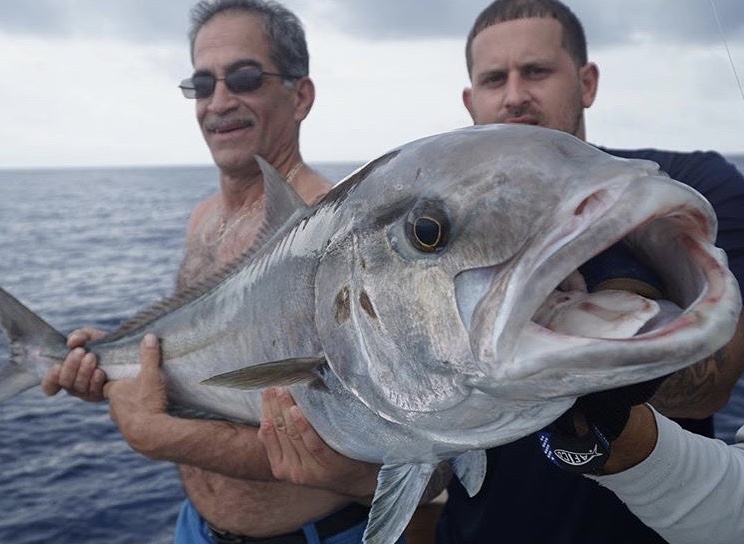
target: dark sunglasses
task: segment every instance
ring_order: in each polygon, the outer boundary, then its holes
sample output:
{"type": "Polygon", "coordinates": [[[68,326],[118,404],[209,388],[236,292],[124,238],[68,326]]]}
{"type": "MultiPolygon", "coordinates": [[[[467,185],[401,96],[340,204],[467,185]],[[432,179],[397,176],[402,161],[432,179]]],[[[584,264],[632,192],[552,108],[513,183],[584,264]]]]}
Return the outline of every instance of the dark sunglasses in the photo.
{"type": "Polygon", "coordinates": [[[224,81],[228,89],[234,93],[245,93],[252,92],[260,88],[263,83],[263,76],[270,76],[279,77],[288,80],[300,79],[296,76],[285,74],[265,72],[262,69],[255,67],[250,68],[243,68],[230,72],[223,78],[217,78],[213,75],[209,73],[202,73],[196,74],[189,78],[183,80],[179,86],[184,96],[190,99],[197,99],[206,98],[212,95],[215,89],[217,81],[224,81]]]}

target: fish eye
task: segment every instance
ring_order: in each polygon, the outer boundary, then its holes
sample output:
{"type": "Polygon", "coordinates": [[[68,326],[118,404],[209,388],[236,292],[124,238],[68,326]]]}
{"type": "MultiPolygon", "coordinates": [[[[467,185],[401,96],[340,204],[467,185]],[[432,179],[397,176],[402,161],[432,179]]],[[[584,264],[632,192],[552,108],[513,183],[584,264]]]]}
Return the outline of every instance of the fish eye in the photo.
{"type": "Polygon", "coordinates": [[[449,232],[449,223],[444,213],[433,213],[429,212],[415,215],[409,218],[407,225],[407,233],[410,240],[414,247],[422,252],[431,253],[441,250],[446,246],[449,232]]]}

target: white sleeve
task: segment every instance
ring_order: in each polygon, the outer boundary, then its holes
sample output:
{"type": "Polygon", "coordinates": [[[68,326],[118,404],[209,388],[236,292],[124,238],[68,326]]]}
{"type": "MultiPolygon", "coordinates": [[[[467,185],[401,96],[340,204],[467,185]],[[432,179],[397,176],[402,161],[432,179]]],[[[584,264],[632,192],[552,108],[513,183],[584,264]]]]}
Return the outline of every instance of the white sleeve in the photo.
{"type": "Polygon", "coordinates": [[[744,444],[728,445],[721,441],[704,437],[688,432],[675,423],[654,411],[658,430],[658,441],[651,455],[640,464],[619,474],[591,477],[612,491],[646,524],[655,530],[671,544],[723,544],[744,543],[744,444]]]}

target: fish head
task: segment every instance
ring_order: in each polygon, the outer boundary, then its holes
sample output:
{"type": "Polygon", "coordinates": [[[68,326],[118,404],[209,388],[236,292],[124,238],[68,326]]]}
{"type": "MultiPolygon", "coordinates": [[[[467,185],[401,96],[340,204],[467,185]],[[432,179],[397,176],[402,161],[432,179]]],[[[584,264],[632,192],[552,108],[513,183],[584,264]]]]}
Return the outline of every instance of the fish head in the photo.
{"type": "MultiPolygon", "coordinates": [[[[732,336],[741,303],[736,282],[726,268],[725,255],[715,247],[716,218],[709,204],[692,189],[665,176],[653,162],[615,158],[566,133],[538,127],[491,125],[458,130],[409,143],[370,163],[338,185],[328,197],[335,207],[337,228],[320,263],[316,283],[316,314],[324,350],[334,374],[368,407],[389,420],[443,432],[449,427],[492,429],[500,412],[500,436],[519,437],[552,421],[580,395],[665,375],[692,363],[723,345],[732,336]],[[669,297],[684,310],[682,316],[661,328],[636,335],[637,328],[617,339],[594,330],[591,318],[577,329],[557,331],[534,318],[560,286],[583,264],[617,242],[626,239],[659,272],[669,297]]],[[[653,301],[632,299],[639,313],[656,311],[653,301]]]]}

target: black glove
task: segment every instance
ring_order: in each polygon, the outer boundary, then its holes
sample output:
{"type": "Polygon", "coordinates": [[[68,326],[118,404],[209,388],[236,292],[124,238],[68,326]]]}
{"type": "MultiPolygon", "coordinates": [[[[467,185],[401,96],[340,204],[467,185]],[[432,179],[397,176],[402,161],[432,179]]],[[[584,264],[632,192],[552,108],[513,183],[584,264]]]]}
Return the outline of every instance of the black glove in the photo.
{"type": "MultiPolygon", "coordinates": [[[[641,383],[586,395],[577,399],[574,405],[555,422],[538,433],[541,446],[547,458],[564,470],[577,473],[599,473],[609,457],[611,442],[619,436],[627,424],[632,406],[644,403],[652,397],[665,377],[641,383]],[[587,426],[587,433],[579,434],[574,425],[576,413],[583,415],[587,426]]],[[[607,288],[628,290],[653,299],[662,298],[662,283],[656,274],[636,257],[624,242],[619,242],[578,268],[586,280],[590,292],[607,288]]]]}
{"type": "Polygon", "coordinates": [[[599,473],[609,457],[612,442],[620,435],[628,421],[631,407],[645,402],[651,398],[666,377],[662,377],[641,383],[586,395],[577,399],[574,405],[556,421],[538,433],[541,448],[550,461],[566,471],[585,474],[595,474],[599,473]],[[588,431],[581,436],[575,428],[574,422],[577,412],[585,417],[588,431]]]}

